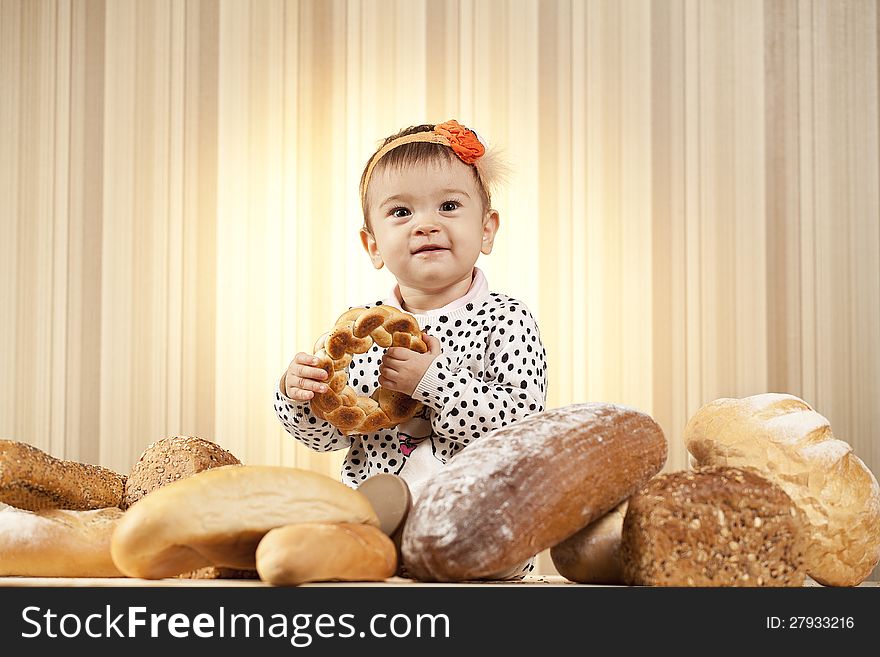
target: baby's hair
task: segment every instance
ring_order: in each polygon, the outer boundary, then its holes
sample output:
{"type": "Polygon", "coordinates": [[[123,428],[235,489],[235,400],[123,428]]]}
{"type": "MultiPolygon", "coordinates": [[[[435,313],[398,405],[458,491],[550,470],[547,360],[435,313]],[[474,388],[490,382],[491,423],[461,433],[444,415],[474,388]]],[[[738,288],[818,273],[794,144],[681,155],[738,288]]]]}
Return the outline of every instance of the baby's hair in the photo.
{"type": "MultiPolygon", "coordinates": [[[[400,170],[409,166],[440,162],[460,160],[451,147],[440,143],[417,141],[402,144],[385,153],[378,161],[374,163],[376,157],[385,146],[398,139],[419,133],[433,132],[436,126],[432,123],[408,127],[385,139],[368,160],[361,177],[360,186],[364,191],[362,195],[362,207],[365,229],[370,230],[367,198],[369,189],[364,189],[368,173],[372,176],[378,171],[387,169],[400,170]]],[[[470,167],[479,191],[484,211],[488,211],[491,206],[491,195],[507,178],[508,170],[496,148],[488,148],[484,143],[485,153],[470,167]]]]}

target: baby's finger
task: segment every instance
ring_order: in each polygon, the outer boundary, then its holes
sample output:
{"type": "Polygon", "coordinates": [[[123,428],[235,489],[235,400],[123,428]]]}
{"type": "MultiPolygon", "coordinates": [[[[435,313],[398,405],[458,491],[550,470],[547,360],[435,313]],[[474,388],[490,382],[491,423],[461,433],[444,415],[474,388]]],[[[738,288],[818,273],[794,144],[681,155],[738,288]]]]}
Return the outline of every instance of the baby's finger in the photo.
{"type": "Polygon", "coordinates": [[[308,401],[313,398],[315,393],[311,391],[297,388],[289,388],[287,391],[288,398],[299,401],[308,401]]]}
{"type": "Polygon", "coordinates": [[[400,347],[391,347],[387,349],[385,354],[382,359],[383,363],[390,359],[391,360],[400,362],[406,359],[407,353],[411,350],[400,347]]]}
{"type": "Polygon", "coordinates": [[[377,380],[380,386],[387,389],[391,390],[395,390],[395,384],[393,380],[385,376],[380,375],[377,380]]]}
{"type": "Polygon", "coordinates": [[[399,366],[394,364],[393,362],[389,363],[385,361],[379,366],[379,375],[392,376],[399,374],[400,370],[399,366]]]}
{"type": "MultiPolygon", "coordinates": [[[[316,392],[326,392],[329,387],[325,384],[302,376],[293,372],[289,372],[285,383],[288,388],[304,390],[316,392]]],[[[324,374],[323,370],[319,370],[324,374]]]]}
{"type": "Polygon", "coordinates": [[[316,365],[320,362],[316,356],[303,352],[299,352],[294,358],[294,362],[301,365],[316,365]]]}
{"type": "Polygon", "coordinates": [[[315,367],[305,366],[299,366],[294,368],[292,373],[305,379],[310,379],[325,380],[327,377],[327,372],[323,369],[315,367]]]}
{"type": "Polygon", "coordinates": [[[423,340],[428,348],[429,352],[434,355],[440,355],[442,351],[441,345],[439,339],[435,337],[423,332],[422,334],[423,340]]]}

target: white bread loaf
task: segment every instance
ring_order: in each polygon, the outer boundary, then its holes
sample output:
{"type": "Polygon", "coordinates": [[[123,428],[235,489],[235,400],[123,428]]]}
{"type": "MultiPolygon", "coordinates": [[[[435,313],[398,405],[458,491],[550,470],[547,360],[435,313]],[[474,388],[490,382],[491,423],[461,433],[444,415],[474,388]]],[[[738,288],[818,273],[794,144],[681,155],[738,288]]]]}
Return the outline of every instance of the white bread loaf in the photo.
{"type": "Polygon", "coordinates": [[[811,527],[811,542],[806,553],[806,566],[808,575],[821,584],[844,586],[856,585],[865,579],[880,560],[880,489],[876,478],[853,452],[850,445],[834,437],[827,419],[815,411],[804,401],[792,395],[768,393],[740,399],[718,399],[702,407],[688,422],[684,434],[687,448],[697,465],[752,466],[782,488],[804,513],[811,527]]]}
{"type": "Polygon", "coordinates": [[[286,467],[229,465],[203,471],[160,488],[143,497],[127,511],[114,532],[111,544],[111,552],[115,565],[128,576],[155,579],[171,576],[208,566],[242,569],[255,569],[255,548],[270,529],[300,522],[343,522],[379,525],[379,520],[366,497],[338,481],[314,472],[286,467]]]}
{"type": "Polygon", "coordinates": [[[551,559],[559,574],[573,582],[596,584],[623,584],[623,571],[619,553],[624,519],[628,502],[623,502],[611,511],[560,543],[552,547],[550,551],[551,559]]]}
{"type": "Polygon", "coordinates": [[[267,533],[258,545],[256,553],[256,566],[261,579],[274,585],[297,585],[307,582],[330,581],[381,581],[394,575],[397,565],[397,557],[395,545],[389,537],[379,529],[369,525],[345,523],[332,524],[312,523],[301,523],[274,529],[267,533]]]}
{"type": "Polygon", "coordinates": [[[618,505],[661,469],[666,460],[667,448],[662,430],[649,415],[625,407],[599,403],[580,403],[538,413],[496,430],[462,450],[445,467],[429,479],[411,512],[403,531],[402,550],[405,571],[416,579],[450,581],[486,578],[509,569],[561,541],[618,505]]]}
{"type": "Polygon", "coordinates": [[[51,577],[122,577],[111,558],[110,543],[113,530],[123,512],[116,507],[93,510],[72,510],[50,509],[32,512],[0,504],[0,576],[51,577]]]}
{"type": "MultiPolygon", "coordinates": [[[[161,439],[149,445],[143,452],[126,479],[124,496],[119,508],[126,509],[144,496],[165,485],[205,470],[226,465],[237,465],[241,463],[237,457],[213,442],[194,436],[178,435],[161,439]]],[[[209,566],[189,572],[181,573],[177,577],[185,579],[258,579],[257,571],[248,569],[242,570],[209,566]]]]}

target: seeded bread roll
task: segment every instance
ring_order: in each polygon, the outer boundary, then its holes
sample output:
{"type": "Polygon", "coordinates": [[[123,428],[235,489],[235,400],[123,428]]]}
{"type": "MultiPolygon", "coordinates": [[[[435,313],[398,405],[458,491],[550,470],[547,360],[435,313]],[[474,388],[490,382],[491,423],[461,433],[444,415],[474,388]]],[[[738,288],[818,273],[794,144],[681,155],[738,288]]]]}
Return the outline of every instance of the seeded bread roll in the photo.
{"type": "Polygon", "coordinates": [[[834,437],[828,420],[799,398],[784,394],[762,394],[742,399],[718,399],[704,406],[689,420],[684,433],[687,448],[698,465],[751,466],[782,488],[805,514],[810,524],[811,539],[806,558],[807,574],[823,585],[852,586],[864,580],[880,560],[880,487],[875,477],[847,443],[834,437]]]}
{"type": "Polygon", "coordinates": [[[657,476],[630,498],[622,530],[620,554],[625,582],[630,584],[662,586],[802,586],[805,574],[803,565],[808,538],[804,517],[789,497],[780,488],[750,469],[709,467],[691,472],[677,472],[657,476]]]}
{"type": "Polygon", "coordinates": [[[116,507],[85,511],[50,509],[32,512],[0,504],[0,576],[47,577],[122,577],[111,558],[110,543],[113,530],[123,512],[116,507]]]}
{"type": "Polygon", "coordinates": [[[509,569],[561,541],[618,505],[661,469],[666,460],[667,448],[662,430],[652,418],[635,410],[610,404],[584,403],[541,412],[496,430],[460,451],[445,467],[430,478],[410,513],[403,532],[402,551],[406,573],[421,580],[456,581],[485,578],[509,569]]]}
{"type": "Polygon", "coordinates": [[[174,436],[159,440],[149,446],[142,454],[128,476],[125,486],[125,491],[121,507],[126,509],[147,494],[164,485],[214,467],[240,464],[239,460],[232,454],[215,443],[197,437],[187,436],[174,436]]]}
{"type": "Polygon", "coordinates": [[[275,585],[298,585],[306,582],[329,581],[381,581],[394,575],[397,565],[397,557],[395,545],[389,537],[379,529],[370,525],[343,523],[336,524],[302,523],[273,529],[261,540],[256,553],[256,563],[261,579],[275,585]]]}
{"type": "Polygon", "coordinates": [[[209,566],[237,569],[256,569],[255,551],[262,537],[273,528],[301,522],[346,522],[379,525],[379,521],[368,500],[360,493],[331,478],[314,472],[287,467],[232,465],[209,469],[161,487],[143,498],[128,509],[114,532],[111,544],[111,552],[115,565],[128,576],[155,579],[172,576],[209,566]]]}
{"type": "Polygon", "coordinates": [[[121,505],[126,477],[103,467],[55,458],[39,449],[28,444],[9,440],[0,440],[0,502],[19,508],[33,511],[54,508],[77,510],[97,509],[121,505]]]}

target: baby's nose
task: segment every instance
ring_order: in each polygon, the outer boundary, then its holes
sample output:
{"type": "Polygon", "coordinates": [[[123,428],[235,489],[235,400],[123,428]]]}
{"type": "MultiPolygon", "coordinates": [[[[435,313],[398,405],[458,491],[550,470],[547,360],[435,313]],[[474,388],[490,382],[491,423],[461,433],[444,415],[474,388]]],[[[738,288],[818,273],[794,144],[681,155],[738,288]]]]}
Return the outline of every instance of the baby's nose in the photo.
{"type": "Polygon", "coordinates": [[[415,230],[416,234],[431,234],[438,233],[440,229],[438,225],[428,222],[417,225],[415,230]]]}

